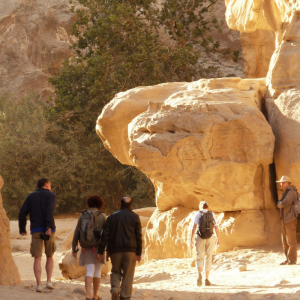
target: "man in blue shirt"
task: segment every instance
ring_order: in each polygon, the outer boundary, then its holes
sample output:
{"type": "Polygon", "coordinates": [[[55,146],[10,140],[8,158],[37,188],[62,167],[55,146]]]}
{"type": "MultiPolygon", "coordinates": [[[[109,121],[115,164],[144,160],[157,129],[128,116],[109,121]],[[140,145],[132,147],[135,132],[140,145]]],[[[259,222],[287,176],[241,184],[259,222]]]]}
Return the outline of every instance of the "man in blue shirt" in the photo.
{"type": "Polygon", "coordinates": [[[41,263],[43,247],[45,245],[45,253],[47,258],[46,267],[47,279],[46,288],[53,289],[53,286],[51,280],[53,269],[53,255],[56,250],[55,239],[55,230],[54,213],[56,202],[56,195],[51,190],[51,182],[47,179],[40,179],[37,184],[38,189],[34,192],[28,195],[28,196],[23,204],[19,213],[19,230],[21,235],[27,235],[26,229],[27,217],[29,213],[30,221],[30,228],[32,239],[30,250],[32,257],[34,257],[34,272],[37,284],[37,292],[43,292],[41,277],[41,263]],[[39,236],[44,232],[44,236],[39,236]]]}

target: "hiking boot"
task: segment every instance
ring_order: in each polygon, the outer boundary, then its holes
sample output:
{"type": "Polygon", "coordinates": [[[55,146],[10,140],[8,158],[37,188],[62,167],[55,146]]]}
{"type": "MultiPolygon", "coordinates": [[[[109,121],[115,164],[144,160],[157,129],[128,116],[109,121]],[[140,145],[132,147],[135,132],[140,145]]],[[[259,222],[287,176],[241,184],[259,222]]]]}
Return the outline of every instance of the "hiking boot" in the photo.
{"type": "Polygon", "coordinates": [[[197,286],[202,286],[202,274],[200,273],[199,272],[197,282],[197,286]]]}
{"type": "Polygon", "coordinates": [[[111,300],[120,300],[119,294],[116,292],[112,292],[111,300]]]}
{"type": "Polygon", "coordinates": [[[47,281],[46,286],[47,289],[54,290],[55,289],[52,283],[47,281]]]}
{"type": "Polygon", "coordinates": [[[37,286],[36,292],[43,293],[43,289],[41,285],[37,286]]]}
{"type": "Polygon", "coordinates": [[[207,278],[205,281],[205,286],[210,286],[211,284],[211,283],[207,278]]]}

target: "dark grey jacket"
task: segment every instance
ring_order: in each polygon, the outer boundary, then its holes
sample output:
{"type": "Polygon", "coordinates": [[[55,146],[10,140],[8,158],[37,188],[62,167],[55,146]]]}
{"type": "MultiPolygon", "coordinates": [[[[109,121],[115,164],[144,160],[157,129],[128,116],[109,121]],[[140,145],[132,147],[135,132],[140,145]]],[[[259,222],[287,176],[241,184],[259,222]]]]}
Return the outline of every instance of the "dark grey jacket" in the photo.
{"type": "Polygon", "coordinates": [[[106,245],[108,244],[108,251],[110,254],[122,252],[133,252],[140,256],[142,252],[142,239],[141,224],[139,216],[131,210],[126,208],[122,208],[122,209],[112,214],[108,217],[104,226],[101,241],[99,245],[98,252],[99,254],[103,254],[106,245]]]}
{"type": "Polygon", "coordinates": [[[294,221],[297,217],[297,212],[294,206],[297,202],[298,198],[298,195],[296,187],[291,185],[284,192],[281,198],[278,203],[281,205],[280,211],[281,219],[282,219],[284,224],[294,221]]]}

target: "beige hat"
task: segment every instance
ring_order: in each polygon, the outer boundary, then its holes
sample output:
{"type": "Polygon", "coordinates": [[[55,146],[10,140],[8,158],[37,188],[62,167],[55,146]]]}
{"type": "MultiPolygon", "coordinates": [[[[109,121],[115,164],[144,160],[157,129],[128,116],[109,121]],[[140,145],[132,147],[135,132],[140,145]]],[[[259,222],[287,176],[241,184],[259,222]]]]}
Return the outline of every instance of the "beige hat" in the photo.
{"type": "Polygon", "coordinates": [[[291,182],[291,178],[289,176],[283,175],[279,181],[275,181],[280,183],[287,182],[291,182]]]}

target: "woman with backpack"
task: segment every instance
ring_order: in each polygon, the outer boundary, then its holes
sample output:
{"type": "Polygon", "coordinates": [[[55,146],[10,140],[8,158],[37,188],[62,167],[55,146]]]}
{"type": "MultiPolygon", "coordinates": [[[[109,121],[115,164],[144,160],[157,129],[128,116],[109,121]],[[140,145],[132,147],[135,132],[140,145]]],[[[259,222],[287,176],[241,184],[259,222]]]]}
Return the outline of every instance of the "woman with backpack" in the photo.
{"type": "Polygon", "coordinates": [[[93,195],[88,197],[86,202],[88,208],[81,213],[75,230],[72,245],[72,253],[75,258],[78,251],[78,241],[82,249],[81,250],[79,260],[79,266],[85,266],[87,271],[85,279],[86,299],[89,300],[101,300],[102,298],[97,295],[101,279],[101,270],[104,263],[104,258],[100,261],[97,259],[98,249],[103,227],[106,220],[106,215],[99,210],[105,205],[103,199],[98,195],[93,195]],[[93,283],[93,294],[92,296],[91,287],[93,283]]]}

